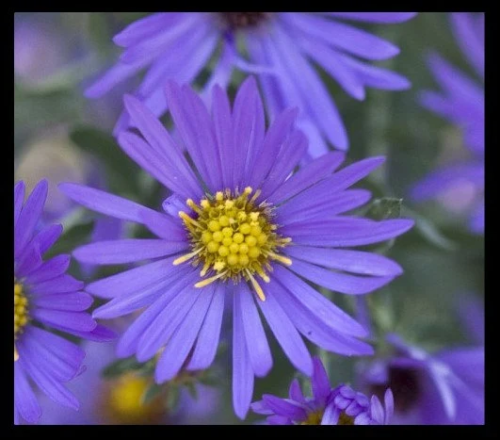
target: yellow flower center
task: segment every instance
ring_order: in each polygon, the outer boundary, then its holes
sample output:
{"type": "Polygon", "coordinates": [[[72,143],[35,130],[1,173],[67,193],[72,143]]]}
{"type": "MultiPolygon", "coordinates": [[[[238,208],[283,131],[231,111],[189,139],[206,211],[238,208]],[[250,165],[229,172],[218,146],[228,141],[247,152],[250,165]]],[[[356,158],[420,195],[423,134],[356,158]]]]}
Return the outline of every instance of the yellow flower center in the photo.
{"type": "Polygon", "coordinates": [[[111,381],[107,384],[103,394],[105,398],[103,402],[103,413],[108,421],[122,424],[149,423],[156,423],[160,421],[165,412],[164,401],[164,397],[161,393],[147,403],[143,403],[143,397],[151,382],[148,378],[131,373],[127,373],[115,380],[111,381]]]}
{"type": "Polygon", "coordinates": [[[311,412],[308,414],[308,418],[303,422],[302,421],[301,425],[320,425],[323,415],[323,411],[314,411],[316,412],[311,412]]]}
{"type": "Polygon", "coordinates": [[[19,357],[16,347],[15,342],[17,338],[22,332],[29,320],[28,309],[28,299],[24,293],[22,284],[18,283],[14,280],[14,361],[17,361],[19,357]]]}
{"type": "Polygon", "coordinates": [[[191,216],[182,211],[178,213],[189,233],[192,251],[174,261],[174,266],[191,260],[194,266],[202,265],[200,276],[205,277],[208,273],[209,277],[197,283],[195,287],[203,287],[218,279],[225,281],[232,279],[236,284],[243,279],[250,282],[261,300],[265,301],[265,296],[256,278],[257,275],[266,282],[270,281],[268,274],[272,269],[270,261],[274,260],[286,265],[292,265],[291,260],[278,253],[278,249],[290,243],[292,239],[279,236],[276,232],[277,226],[270,221],[272,210],[266,203],[254,204],[261,191],[256,191],[251,198],[252,188],[246,187],[242,194],[233,194],[228,190],[216,193],[214,197],[203,198],[198,205],[190,198],[186,203],[196,214],[191,216]]]}
{"type": "MultiPolygon", "coordinates": [[[[310,412],[307,419],[300,425],[320,425],[324,413],[321,409],[320,411],[310,412]]],[[[354,418],[346,414],[343,410],[340,415],[338,420],[337,425],[354,425],[354,418]]]]}

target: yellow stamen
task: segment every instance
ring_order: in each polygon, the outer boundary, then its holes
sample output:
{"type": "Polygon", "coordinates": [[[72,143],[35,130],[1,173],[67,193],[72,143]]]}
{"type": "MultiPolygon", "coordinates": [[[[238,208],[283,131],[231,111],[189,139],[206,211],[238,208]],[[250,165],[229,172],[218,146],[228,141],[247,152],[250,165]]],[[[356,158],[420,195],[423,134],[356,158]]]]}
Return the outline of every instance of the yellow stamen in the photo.
{"type": "Polygon", "coordinates": [[[262,289],[256,280],[247,268],[246,272],[250,280],[252,285],[256,292],[258,296],[261,301],[265,301],[266,299],[265,295],[262,289]]]}
{"type": "Polygon", "coordinates": [[[285,257],[281,255],[276,254],[272,252],[269,252],[269,257],[270,255],[271,259],[278,261],[288,266],[292,265],[292,260],[289,258],[285,257]]]}
{"type": "Polygon", "coordinates": [[[180,257],[173,261],[173,265],[175,266],[183,263],[189,260],[201,252],[201,249],[198,249],[190,253],[184,255],[180,257]]]}
{"type": "Polygon", "coordinates": [[[201,265],[200,277],[209,277],[198,282],[195,287],[203,287],[217,280],[225,282],[231,279],[235,284],[244,281],[250,283],[260,299],[265,301],[265,294],[256,279],[257,276],[266,282],[270,282],[269,271],[272,271],[272,260],[287,265],[291,264],[291,259],[280,254],[280,249],[292,241],[277,234],[278,226],[272,223],[273,214],[271,205],[264,203],[256,205],[256,200],[260,194],[259,190],[254,193],[252,187],[245,187],[242,192],[233,193],[229,190],[219,191],[212,196],[208,195],[198,203],[188,198],[186,202],[190,209],[191,216],[182,210],[179,214],[190,237],[192,251],[176,259],[173,264],[178,265],[191,260],[194,266],[201,265]]]}
{"type": "Polygon", "coordinates": [[[219,279],[225,275],[225,272],[224,272],[217,275],[207,279],[201,281],[195,284],[196,289],[197,288],[201,288],[206,286],[219,279]]]}

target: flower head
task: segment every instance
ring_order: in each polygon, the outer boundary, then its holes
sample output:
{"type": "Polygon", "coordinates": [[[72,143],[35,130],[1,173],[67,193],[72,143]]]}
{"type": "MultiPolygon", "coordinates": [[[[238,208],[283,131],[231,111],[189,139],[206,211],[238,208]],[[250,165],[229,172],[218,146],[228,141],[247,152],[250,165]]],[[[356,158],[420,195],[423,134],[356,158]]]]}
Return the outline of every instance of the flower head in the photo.
{"type": "Polygon", "coordinates": [[[388,424],[393,412],[393,397],[390,389],[385,390],[384,403],[384,408],[376,396],[370,399],[362,393],[354,391],[349,385],[340,385],[335,388],[331,388],[326,371],[319,358],[313,358],[314,368],[311,380],[313,397],[305,397],[301,390],[298,380],[294,379],[291,384],[288,398],[283,399],[272,395],[264,395],[262,400],[251,404],[254,412],[267,416],[267,423],[275,425],[373,425],[388,424]]]}
{"type": "Polygon", "coordinates": [[[447,349],[431,354],[420,348],[406,344],[399,336],[390,333],[386,339],[395,349],[392,356],[370,362],[360,370],[360,387],[370,392],[380,394],[386,387],[390,387],[394,394],[395,402],[393,424],[422,424],[426,425],[443,424],[484,424],[484,346],[466,347],[447,349]]]}
{"type": "Polygon", "coordinates": [[[78,248],[73,255],[82,262],[97,264],[133,263],[148,260],[146,264],[90,284],[86,289],[95,295],[112,300],[95,311],[95,317],[112,318],[145,308],[144,312],[125,332],[118,345],[117,354],[122,357],[135,355],[140,362],[148,361],[162,349],[154,374],[158,383],[170,380],[183,368],[192,371],[208,368],[216,355],[225,300],[233,303],[233,402],[237,415],[244,418],[252,398],[254,375],[264,377],[272,367],[271,353],[259,314],[259,308],[289,359],[301,372],[312,374],[312,361],[301,335],[327,350],[346,355],[372,354],[371,346],[358,339],[367,334],[364,328],[323,296],[305,280],[336,291],[351,294],[368,293],[386,284],[403,271],[388,258],[363,251],[347,250],[343,248],[380,242],[398,236],[412,227],[413,221],[405,219],[374,221],[342,214],[366,203],[370,197],[368,191],[347,189],[383,162],[383,158],[372,158],[354,164],[334,173],[345,157],[340,153],[330,153],[294,173],[307,150],[307,139],[293,125],[296,111],[287,111],[280,115],[266,132],[264,112],[255,81],[251,77],[239,89],[232,109],[225,93],[217,86],[213,89],[211,113],[190,87],[168,83],[166,90],[168,105],[179,137],[176,141],[141,102],[128,95],[124,101],[131,120],[143,137],[131,132],[122,132],[118,137],[119,144],[130,157],[173,192],[163,204],[164,212],[158,212],[117,196],[79,185],[63,184],[60,188],[72,199],[95,211],[142,224],[159,238],[153,239],[131,239],[99,242],[78,248]],[[184,155],[181,145],[186,148],[189,158],[184,155]]]}
{"type": "Polygon", "coordinates": [[[70,255],[59,255],[44,262],[42,257],[59,237],[62,231],[62,225],[49,225],[37,231],[47,193],[47,180],[41,180],[23,205],[25,186],[21,180],[14,187],[14,361],[15,377],[14,396],[15,408],[14,415],[16,424],[22,419],[35,424],[41,415],[41,410],[30,381],[57,403],[78,410],[78,402],[74,395],[67,390],[63,384],[71,380],[82,371],[82,364],[85,354],[81,348],[49,330],[54,330],[91,340],[104,341],[113,338],[112,332],[97,324],[85,310],[91,305],[92,299],[90,295],[82,291],[83,283],[66,274],[70,259],[70,255]]]}
{"type": "MultiPolygon", "coordinates": [[[[388,70],[368,64],[364,60],[385,60],[396,55],[400,50],[385,40],[352,26],[350,22],[382,23],[386,24],[402,22],[414,17],[416,13],[347,13],[343,12],[307,13],[226,12],[222,13],[168,13],[154,14],[133,23],[113,38],[114,42],[125,49],[118,62],[86,91],[87,97],[100,97],[120,82],[149,66],[146,76],[135,94],[158,116],[163,114],[167,108],[162,89],[168,79],[191,84],[215,53],[215,66],[204,88],[206,94],[215,83],[226,89],[234,68],[258,75],[272,119],[287,107],[298,106],[303,112],[296,123],[310,139],[309,153],[314,157],[327,152],[326,140],[342,151],[348,148],[348,138],[338,111],[313,64],[317,64],[340,84],[345,91],[357,100],[365,99],[365,87],[393,90],[407,89],[410,85],[406,78],[388,70]],[[244,46],[245,58],[239,50],[244,46]]],[[[116,132],[124,127],[127,118],[124,114],[116,132]]]]}
{"type": "Polygon", "coordinates": [[[185,388],[181,390],[179,408],[172,414],[167,407],[167,387],[152,398],[144,402],[144,396],[152,382],[151,377],[135,372],[129,372],[111,378],[103,376],[103,371],[114,359],[114,344],[99,344],[88,342],[83,345],[86,355],[87,369],[67,386],[78,398],[80,402],[80,410],[76,412],[59,406],[44,396],[39,397],[44,411],[39,424],[46,425],[97,425],[120,424],[169,424],[176,423],[180,420],[192,420],[205,421],[208,416],[212,414],[216,407],[215,403],[220,397],[216,389],[196,383],[197,399],[192,398],[185,388]]]}
{"type": "Polygon", "coordinates": [[[432,73],[442,89],[441,93],[428,91],[422,93],[421,102],[426,108],[443,117],[461,129],[464,143],[468,150],[469,158],[465,160],[459,160],[443,166],[432,172],[412,189],[412,197],[418,202],[440,197],[450,208],[456,207],[470,212],[469,227],[475,233],[484,233],[484,72],[484,14],[454,13],[451,16],[452,27],[457,41],[474,70],[481,77],[481,81],[473,80],[435,53],[428,59],[432,73]]]}

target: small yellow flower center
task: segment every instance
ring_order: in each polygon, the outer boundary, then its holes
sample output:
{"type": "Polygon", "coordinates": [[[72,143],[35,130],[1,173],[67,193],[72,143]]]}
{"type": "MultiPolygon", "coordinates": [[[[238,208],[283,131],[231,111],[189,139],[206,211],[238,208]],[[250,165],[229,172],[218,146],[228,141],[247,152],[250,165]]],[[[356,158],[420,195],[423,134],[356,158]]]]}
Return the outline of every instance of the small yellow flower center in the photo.
{"type": "MultiPolygon", "coordinates": [[[[300,425],[320,425],[323,417],[324,411],[320,410],[321,411],[310,412],[307,419],[300,425]]],[[[354,418],[346,414],[343,410],[340,415],[338,420],[337,425],[354,425],[354,418]]]]}
{"type": "Polygon", "coordinates": [[[22,332],[29,320],[28,309],[28,300],[23,290],[22,284],[18,283],[14,279],[14,361],[17,361],[19,357],[15,344],[16,339],[22,332]]]}
{"type": "Polygon", "coordinates": [[[203,287],[216,280],[226,281],[230,279],[237,283],[243,279],[250,282],[261,300],[265,301],[265,296],[256,278],[257,275],[266,282],[270,281],[268,274],[272,269],[270,261],[274,260],[286,265],[291,265],[291,260],[278,253],[278,249],[290,243],[291,239],[282,237],[276,233],[278,227],[270,221],[272,210],[265,202],[256,206],[255,201],[261,192],[256,191],[251,198],[252,188],[246,187],[242,194],[233,195],[229,190],[218,192],[212,197],[203,198],[198,205],[190,199],[186,203],[195,213],[191,216],[182,211],[178,213],[189,233],[192,251],[174,261],[174,266],[191,260],[194,266],[202,265],[200,277],[210,276],[194,286],[203,287]]]}
{"type": "Polygon", "coordinates": [[[353,417],[346,414],[345,411],[342,411],[339,417],[339,421],[338,419],[337,425],[354,425],[354,419],[353,417]]]}
{"type": "Polygon", "coordinates": [[[308,414],[308,418],[303,422],[302,421],[301,425],[320,425],[323,415],[323,411],[314,411],[316,412],[311,412],[308,414]]]}
{"type": "Polygon", "coordinates": [[[103,393],[105,397],[103,404],[103,414],[108,421],[122,424],[149,423],[155,423],[160,421],[165,412],[164,401],[165,400],[161,393],[147,403],[143,403],[143,397],[151,382],[148,378],[137,375],[138,374],[128,373],[108,383],[103,393]]]}

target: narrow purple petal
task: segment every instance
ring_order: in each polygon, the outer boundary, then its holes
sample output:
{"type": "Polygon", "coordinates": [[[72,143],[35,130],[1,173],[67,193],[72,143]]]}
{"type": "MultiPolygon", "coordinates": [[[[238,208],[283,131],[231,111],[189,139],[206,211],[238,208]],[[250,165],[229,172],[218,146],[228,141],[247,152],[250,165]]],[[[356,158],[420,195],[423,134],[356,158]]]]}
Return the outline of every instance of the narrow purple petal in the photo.
{"type": "Polygon", "coordinates": [[[385,24],[400,23],[411,19],[418,14],[415,12],[330,12],[326,13],[334,17],[347,19],[357,21],[372,23],[380,23],[385,24]]]}
{"type": "Polygon", "coordinates": [[[61,293],[72,292],[82,289],[84,285],[84,283],[67,274],[64,274],[60,276],[46,281],[44,281],[36,284],[30,287],[33,294],[48,295],[61,293]]]}
{"type": "Polygon", "coordinates": [[[29,272],[26,280],[27,284],[33,284],[43,282],[59,276],[65,273],[69,266],[70,262],[70,256],[66,254],[62,254],[48,260],[44,262],[41,266],[34,270],[29,272]]]}
{"type": "Polygon", "coordinates": [[[308,263],[298,260],[294,260],[291,270],[297,274],[310,281],[321,286],[337,292],[354,295],[365,294],[374,291],[390,282],[395,277],[379,277],[357,276],[339,273],[308,263]]]}
{"type": "Polygon", "coordinates": [[[269,201],[274,204],[278,204],[300,193],[331,174],[345,159],[345,154],[338,152],[330,152],[321,157],[314,160],[308,164],[287,180],[269,197],[269,201]]]}
{"type": "Polygon", "coordinates": [[[327,373],[321,361],[318,357],[313,357],[313,372],[311,380],[311,385],[314,398],[320,405],[324,405],[329,394],[331,389],[330,384],[327,373]]]}
{"type": "Polygon", "coordinates": [[[251,364],[246,344],[245,332],[240,308],[236,302],[236,296],[233,296],[234,303],[233,308],[233,354],[232,358],[233,362],[232,385],[233,395],[233,405],[235,413],[240,419],[244,419],[248,411],[252,399],[254,383],[254,373],[251,364]]]}
{"type": "Polygon", "coordinates": [[[15,408],[23,419],[30,423],[37,423],[39,418],[41,417],[42,411],[36,397],[21,365],[17,361],[14,364],[14,400],[15,408]]]}
{"type": "Polygon", "coordinates": [[[81,262],[95,264],[120,264],[134,262],[154,258],[162,257],[174,254],[186,249],[186,243],[182,242],[170,242],[165,240],[153,239],[124,239],[122,240],[114,240],[88,244],[77,248],[73,253],[76,259],[81,262]]]}
{"type": "Polygon", "coordinates": [[[155,372],[155,379],[158,384],[173,379],[177,374],[181,368],[191,350],[205,318],[207,311],[211,304],[215,289],[214,284],[209,288],[204,290],[198,297],[193,306],[168,342],[157,364],[155,372]]]}
{"type": "Polygon", "coordinates": [[[257,377],[262,377],[268,374],[272,367],[272,356],[256,305],[254,298],[246,283],[241,283],[235,295],[235,307],[239,307],[240,309],[246,341],[246,345],[251,364],[254,372],[257,377]]]}
{"type": "Polygon", "coordinates": [[[224,299],[226,292],[225,286],[217,284],[213,299],[202,326],[200,330],[192,356],[187,368],[190,371],[202,370],[207,368],[211,365],[215,358],[220,338],[224,308],[224,299]]]}
{"type": "Polygon", "coordinates": [[[31,312],[32,317],[44,323],[49,326],[56,328],[70,330],[82,331],[86,332],[91,331],[96,327],[97,323],[86,313],[66,311],[43,309],[36,309],[31,312]]]}
{"type": "Polygon", "coordinates": [[[296,404],[269,394],[264,394],[262,397],[266,404],[275,414],[292,419],[295,421],[302,421],[307,419],[307,414],[305,410],[301,407],[296,404]]]}
{"type": "Polygon", "coordinates": [[[82,311],[88,309],[93,302],[92,297],[84,292],[76,292],[74,293],[69,293],[35,296],[33,299],[33,303],[38,307],[46,309],[68,311],[82,311]]]}
{"type": "Polygon", "coordinates": [[[378,276],[394,276],[402,274],[403,271],[400,265],[384,256],[373,253],[360,251],[318,248],[301,246],[291,246],[286,249],[286,253],[290,256],[312,263],[333,269],[341,270],[358,274],[378,276]]]}
{"type": "Polygon", "coordinates": [[[16,225],[16,229],[14,239],[14,245],[15,249],[14,254],[16,258],[24,249],[26,245],[33,235],[37,224],[42,213],[48,190],[48,183],[46,179],[39,182],[35,187],[23,207],[16,225]]]}
{"type": "Polygon", "coordinates": [[[473,66],[480,75],[484,76],[485,55],[484,42],[484,31],[481,36],[474,27],[474,16],[469,13],[459,13],[451,13],[451,24],[456,38],[463,52],[467,57],[472,66],[473,66]]]}
{"type": "Polygon", "coordinates": [[[295,327],[274,297],[271,290],[265,301],[259,301],[258,303],[275,337],[292,364],[301,372],[309,376],[312,372],[312,362],[310,354],[304,342],[295,327]]]}

